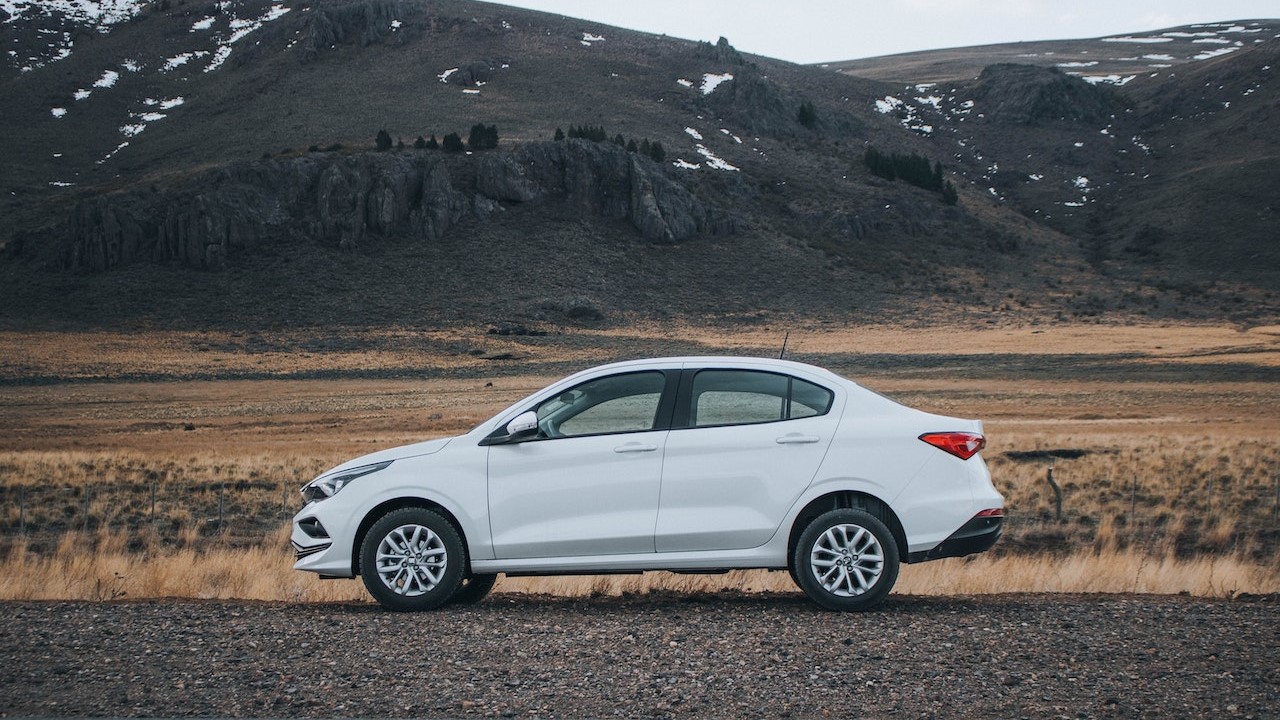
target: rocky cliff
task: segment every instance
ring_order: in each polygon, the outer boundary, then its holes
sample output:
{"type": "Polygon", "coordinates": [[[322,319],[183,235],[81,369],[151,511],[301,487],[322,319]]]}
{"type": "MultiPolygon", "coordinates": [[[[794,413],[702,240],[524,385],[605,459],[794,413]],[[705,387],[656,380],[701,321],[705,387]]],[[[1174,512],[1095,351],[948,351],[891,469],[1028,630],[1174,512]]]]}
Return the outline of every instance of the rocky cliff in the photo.
{"type": "Polygon", "coordinates": [[[101,270],[135,261],[172,262],[196,268],[218,268],[235,252],[266,243],[307,240],[351,251],[371,235],[434,242],[468,214],[483,217],[502,207],[562,202],[576,212],[629,221],[647,242],[676,243],[704,230],[730,231],[733,223],[709,221],[705,205],[682,184],[667,176],[661,166],[611,144],[571,140],[522,145],[512,149],[462,156],[415,150],[353,154],[313,153],[306,156],[239,163],[163,189],[137,189],[94,197],[76,204],[59,233],[68,245],[62,263],[72,269],[101,270]]]}

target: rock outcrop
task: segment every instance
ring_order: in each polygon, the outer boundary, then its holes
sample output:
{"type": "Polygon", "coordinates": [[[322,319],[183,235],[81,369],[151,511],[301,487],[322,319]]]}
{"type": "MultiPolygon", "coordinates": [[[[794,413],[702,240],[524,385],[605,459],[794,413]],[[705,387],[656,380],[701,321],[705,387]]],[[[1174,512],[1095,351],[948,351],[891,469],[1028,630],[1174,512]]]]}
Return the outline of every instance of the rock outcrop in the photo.
{"type": "Polygon", "coordinates": [[[583,139],[558,142],[528,144],[508,154],[486,155],[480,160],[477,173],[477,192],[494,200],[524,203],[543,198],[560,198],[579,213],[629,220],[647,241],[662,243],[674,243],[688,238],[706,228],[707,212],[702,203],[686,189],[665,175],[657,164],[634,153],[629,153],[610,143],[594,143],[583,139]]]}
{"type": "Polygon", "coordinates": [[[708,228],[728,233],[735,226],[707,210],[691,192],[664,174],[660,165],[608,143],[572,140],[527,144],[511,150],[456,157],[428,151],[372,152],[350,155],[319,153],[288,159],[270,159],[234,164],[164,191],[138,188],[89,198],[75,205],[59,234],[68,241],[62,264],[73,269],[101,270],[136,261],[171,262],[198,268],[220,268],[236,251],[274,242],[305,241],[352,251],[370,237],[397,237],[435,243],[464,216],[487,217],[501,205],[558,203],[565,213],[628,220],[647,241],[673,244],[708,228]],[[475,186],[455,182],[449,168],[456,164],[475,186]]]}
{"type": "Polygon", "coordinates": [[[1094,123],[1106,122],[1111,116],[1121,111],[1123,105],[1113,91],[1066,74],[1055,68],[1016,64],[995,64],[984,69],[973,89],[973,98],[983,106],[986,117],[995,121],[1023,125],[1035,125],[1058,120],[1094,123]]]}

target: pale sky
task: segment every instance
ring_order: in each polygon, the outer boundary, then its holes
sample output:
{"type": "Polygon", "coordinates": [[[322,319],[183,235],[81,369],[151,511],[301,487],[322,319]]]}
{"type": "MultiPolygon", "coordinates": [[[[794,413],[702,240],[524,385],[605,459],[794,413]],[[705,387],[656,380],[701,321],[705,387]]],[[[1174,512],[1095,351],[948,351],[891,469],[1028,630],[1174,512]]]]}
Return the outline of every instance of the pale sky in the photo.
{"type": "Polygon", "coordinates": [[[922,50],[1032,40],[1088,38],[1123,33],[1132,33],[1194,23],[1280,17],[1280,2],[1274,0],[803,0],[506,0],[502,3],[643,31],[712,42],[724,35],[738,50],[803,63],[843,60],[922,50]]]}

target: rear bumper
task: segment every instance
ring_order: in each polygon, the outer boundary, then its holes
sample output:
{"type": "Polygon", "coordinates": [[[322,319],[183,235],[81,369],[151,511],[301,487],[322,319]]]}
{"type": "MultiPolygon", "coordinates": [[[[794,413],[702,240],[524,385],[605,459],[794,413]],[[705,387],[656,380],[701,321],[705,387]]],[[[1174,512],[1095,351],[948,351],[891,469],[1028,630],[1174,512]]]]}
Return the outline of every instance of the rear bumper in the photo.
{"type": "Polygon", "coordinates": [[[940,544],[929,550],[910,553],[907,559],[908,564],[950,557],[959,557],[982,552],[991,548],[1002,534],[1003,516],[987,517],[980,516],[972,518],[940,544]]]}

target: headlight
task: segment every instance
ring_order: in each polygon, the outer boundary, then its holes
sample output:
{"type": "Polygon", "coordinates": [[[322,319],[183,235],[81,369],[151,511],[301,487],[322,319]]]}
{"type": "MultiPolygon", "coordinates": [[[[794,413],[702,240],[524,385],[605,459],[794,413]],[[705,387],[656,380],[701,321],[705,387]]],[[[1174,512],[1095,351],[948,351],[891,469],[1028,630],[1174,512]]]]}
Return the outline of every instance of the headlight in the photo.
{"type": "Polygon", "coordinates": [[[331,497],[356,479],[382,470],[389,466],[393,461],[388,461],[374,464],[353,468],[317,478],[304,486],[301,492],[307,503],[313,502],[331,497]]]}

